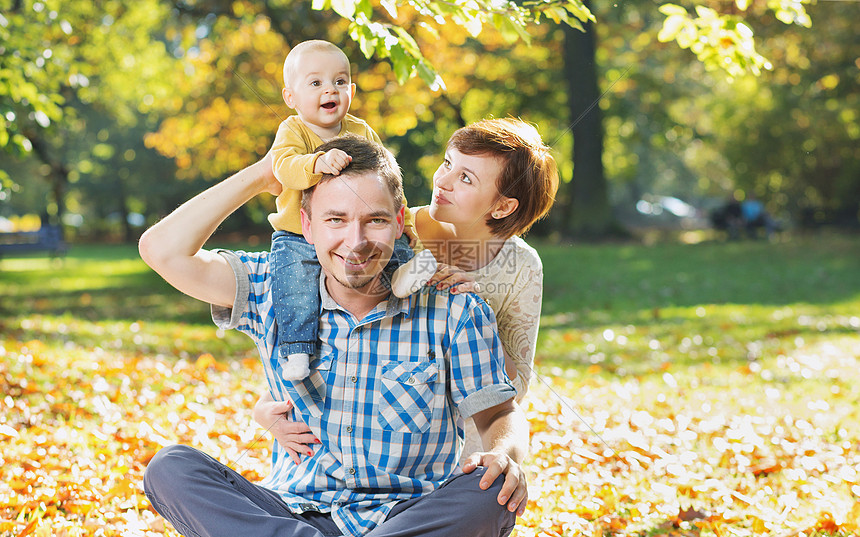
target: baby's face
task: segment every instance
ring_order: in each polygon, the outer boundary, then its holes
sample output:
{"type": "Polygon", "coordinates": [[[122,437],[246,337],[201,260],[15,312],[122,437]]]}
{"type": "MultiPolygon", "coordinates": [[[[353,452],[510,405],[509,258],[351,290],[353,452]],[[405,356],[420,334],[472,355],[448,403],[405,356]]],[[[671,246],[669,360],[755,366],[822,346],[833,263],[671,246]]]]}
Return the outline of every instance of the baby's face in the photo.
{"type": "Polygon", "coordinates": [[[300,56],[290,86],[284,89],[284,97],[287,105],[294,109],[305,123],[325,129],[336,129],[349,110],[355,87],[351,82],[349,63],[343,55],[324,51],[309,51],[300,56]]]}

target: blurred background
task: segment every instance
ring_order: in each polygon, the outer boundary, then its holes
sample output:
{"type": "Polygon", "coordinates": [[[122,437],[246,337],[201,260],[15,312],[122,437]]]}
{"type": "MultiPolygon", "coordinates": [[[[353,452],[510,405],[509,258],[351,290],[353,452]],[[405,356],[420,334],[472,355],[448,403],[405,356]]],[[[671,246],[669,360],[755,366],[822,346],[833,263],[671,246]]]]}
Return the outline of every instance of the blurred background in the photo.
{"type": "MultiPolygon", "coordinates": [[[[562,183],[554,210],[531,234],[557,241],[637,237],[652,229],[686,239],[742,237],[756,214],[755,235],[833,227],[856,232],[860,225],[860,47],[856,27],[860,3],[827,1],[804,5],[812,26],[788,25],[766,5],[714,2],[712,8],[737,15],[754,35],[762,67],[759,76],[714,65],[675,42],[658,39],[666,19],[658,4],[639,0],[620,2],[597,0],[587,3],[598,21],[584,32],[547,20],[530,28],[530,45],[486,24],[474,37],[455,23],[432,25],[403,8],[397,22],[407,28],[446,86],[434,89],[417,77],[399,85],[396,62],[364,55],[350,35],[350,23],[330,10],[313,10],[310,2],[296,0],[240,1],[46,1],[2,1],[0,59],[0,232],[36,230],[43,223],[60,223],[67,242],[132,242],[148,226],[192,195],[262,156],[270,145],[279,122],[290,113],[280,97],[282,61],[291,46],[308,38],[325,38],[342,47],[352,61],[357,93],[351,112],[369,122],[396,155],[404,171],[407,196],[413,206],[429,202],[431,173],[439,164],[446,140],[456,128],[481,118],[515,116],[536,124],[560,165],[562,183]]],[[[274,202],[264,197],[248,204],[225,224],[224,231],[263,237],[271,231],[265,218],[274,202]]]]}

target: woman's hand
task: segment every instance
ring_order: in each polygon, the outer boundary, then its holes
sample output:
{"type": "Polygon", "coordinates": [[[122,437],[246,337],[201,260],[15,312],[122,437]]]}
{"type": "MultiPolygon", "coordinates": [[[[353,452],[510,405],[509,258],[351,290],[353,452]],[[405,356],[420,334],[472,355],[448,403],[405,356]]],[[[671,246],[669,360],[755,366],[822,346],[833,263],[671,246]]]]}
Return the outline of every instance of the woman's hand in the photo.
{"type": "Polygon", "coordinates": [[[439,263],[435,274],[427,283],[428,286],[435,286],[439,290],[444,290],[448,289],[452,294],[471,293],[480,293],[480,288],[473,276],[455,266],[439,263]]]}
{"type": "Polygon", "coordinates": [[[287,416],[294,404],[290,401],[275,401],[267,391],[256,403],[253,412],[254,420],[273,435],[279,444],[297,465],[301,462],[300,455],[313,455],[311,445],[320,443],[318,439],[312,434],[309,427],[302,422],[290,420],[287,416]]]}
{"type": "Polygon", "coordinates": [[[522,467],[508,455],[502,453],[486,452],[476,452],[469,456],[464,462],[462,469],[464,473],[471,473],[479,466],[487,467],[479,485],[482,490],[488,489],[499,475],[504,475],[504,483],[497,499],[499,505],[506,505],[509,512],[516,512],[516,516],[523,516],[528,499],[527,481],[522,467]]]}
{"type": "Polygon", "coordinates": [[[419,239],[416,231],[414,226],[405,226],[404,229],[403,234],[407,236],[409,243],[410,248],[415,248],[418,243],[419,239]]]}

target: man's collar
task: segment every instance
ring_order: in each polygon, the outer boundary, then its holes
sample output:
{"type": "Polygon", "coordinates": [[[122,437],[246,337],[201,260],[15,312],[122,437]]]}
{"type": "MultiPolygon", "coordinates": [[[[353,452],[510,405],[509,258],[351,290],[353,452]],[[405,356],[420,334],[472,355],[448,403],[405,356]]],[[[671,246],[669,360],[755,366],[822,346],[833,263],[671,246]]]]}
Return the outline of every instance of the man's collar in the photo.
{"type": "MultiPolygon", "coordinates": [[[[374,308],[362,321],[366,319],[376,318],[376,312],[381,311],[384,306],[384,317],[393,316],[398,313],[409,314],[412,307],[412,297],[417,295],[404,298],[398,298],[389,292],[387,299],[380,302],[374,308]]],[[[323,310],[341,310],[349,313],[331,297],[326,288],[326,276],[324,271],[320,272],[319,289],[321,301],[321,306],[323,310]]]]}

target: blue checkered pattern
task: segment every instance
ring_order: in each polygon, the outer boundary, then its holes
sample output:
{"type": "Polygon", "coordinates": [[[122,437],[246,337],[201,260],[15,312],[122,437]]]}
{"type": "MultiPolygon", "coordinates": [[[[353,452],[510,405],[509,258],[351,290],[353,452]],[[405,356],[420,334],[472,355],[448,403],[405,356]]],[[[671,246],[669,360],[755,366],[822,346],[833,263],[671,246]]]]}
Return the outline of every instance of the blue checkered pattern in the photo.
{"type": "Polygon", "coordinates": [[[322,302],[318,351],[311,361],[311,375],[302,381],[282,381],[276,347],[276,326],[270,297],[271,283],[267,253],[223,252],[235,269],[240,290],[248,288],[248,296],[238,296],[232,312],[232,325],[253,338],[261,355],[270,391],[276,400],[292,399],[297,410],[291,418],[303,420],[321,441],[311,457],[305,456],[297,467],[274,441],[272,472],[261,484],[279,493],[294,512],[313,510],[330,512],[344,535],[361,536],[383,520],[397,501],[424,495],[439,487],[454,471],[462,448],[464,418],[512,398],[516,393],[505,377],[502,351],[492,310],[475,295],[454,295],[429,289],[408,298],[384,301],[360,321],[333,302],[320,284],[322,302]]]}

